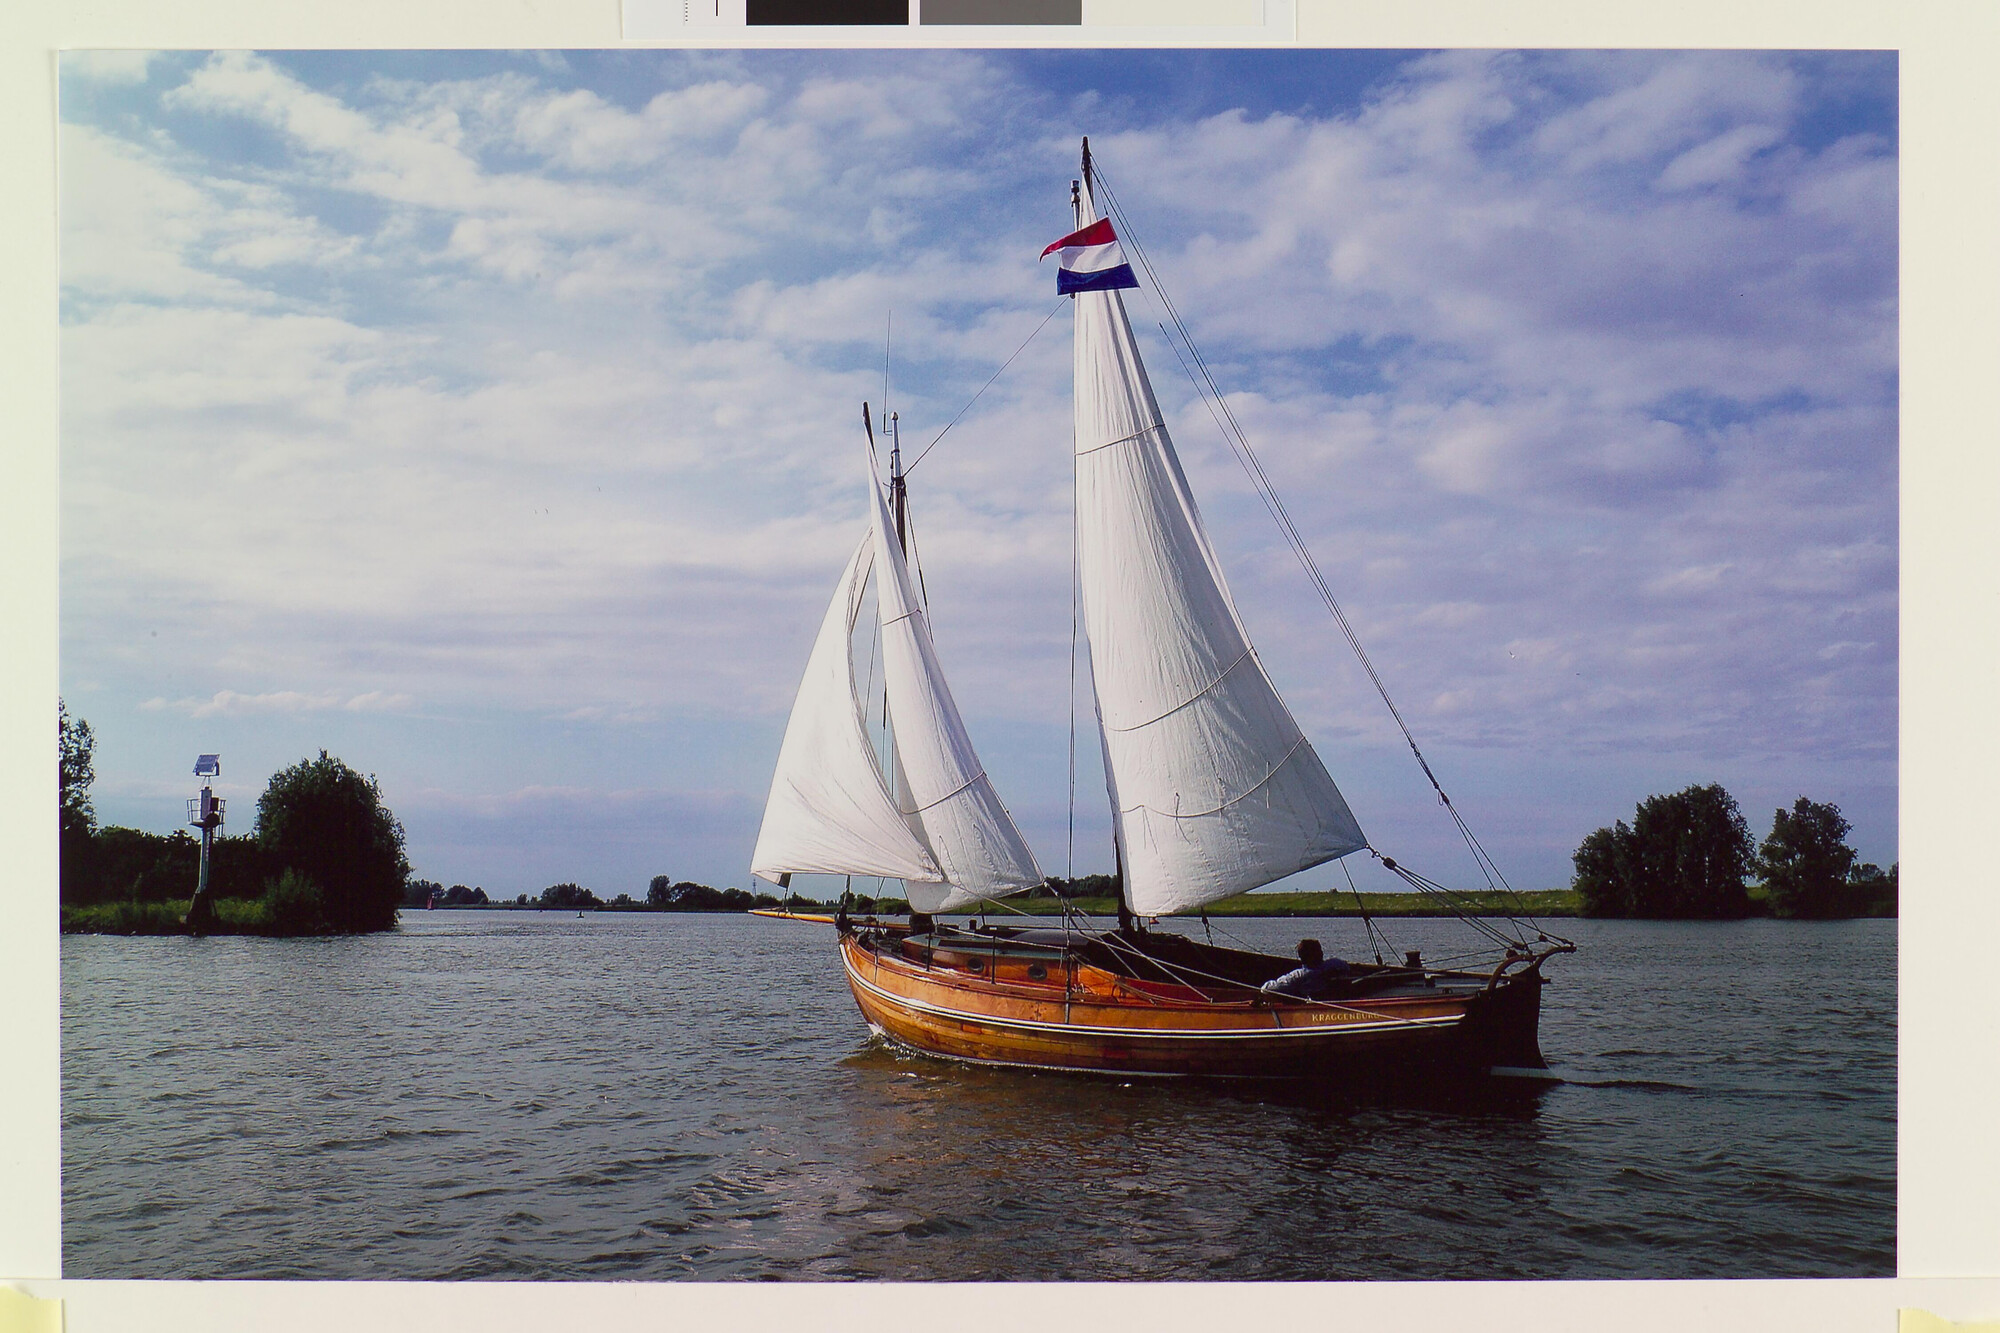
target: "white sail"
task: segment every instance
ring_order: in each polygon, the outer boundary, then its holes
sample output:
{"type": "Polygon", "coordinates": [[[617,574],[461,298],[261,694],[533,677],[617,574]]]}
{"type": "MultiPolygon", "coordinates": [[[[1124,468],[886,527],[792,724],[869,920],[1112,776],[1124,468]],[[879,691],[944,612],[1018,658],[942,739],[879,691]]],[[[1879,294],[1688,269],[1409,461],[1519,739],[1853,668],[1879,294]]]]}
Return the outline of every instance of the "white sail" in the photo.
{"type": "Polygon", "coordinates": [[[1037,886],[1043,877],[1028,847],[988,779],[969,738],[937,660],[925,614],[914,595],[910,576],[875,474],[871,450],[869,484],[879,578],[877,599],[882,623],[884,670],[901,807],[910,827],[920,833],[943,873],[905,876],[907,897],[914,911],[951,911],[1037,886]]]}
{"type": "Polygon", "coordinates": [[[1117,290],[1079,292],[1075,300],[1075,449],[1079,579],[1127,900],[1143,916],[1192,909],[1362,848],[1367,842],[1344,799],[1272,685],[1247,638],[1158,409],[1117,290]]]}
{"type": "Polygon", "coordinates": [[[872,533],[856,549],[829,605],[802,680],[783,741],[751,867],[753,874],[774,881],[785,873],[826,873],[934,880],[942,873],[935,859],[909,827],[891,799],[868,738],[854,678],[851,639],[875,553],[872,533]]]}

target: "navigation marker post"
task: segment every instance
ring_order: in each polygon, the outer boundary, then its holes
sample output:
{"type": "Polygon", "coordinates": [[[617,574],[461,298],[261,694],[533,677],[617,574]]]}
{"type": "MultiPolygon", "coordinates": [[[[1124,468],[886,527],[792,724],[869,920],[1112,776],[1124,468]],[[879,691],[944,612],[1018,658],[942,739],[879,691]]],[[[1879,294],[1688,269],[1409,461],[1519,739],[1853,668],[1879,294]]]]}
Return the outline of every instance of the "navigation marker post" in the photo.
{"type": "Polygon", "coordinates": [[[201,845],[197,887],[183,922],[192,930],[199,932],[214,922],[214,911],[209,892],[211,850],[215,834],[224,822],[224,801],[213,794],[211,783],[220,774],[219,755],[203,754],[198,756],[193,772],[204,781],[200,794],[188,801],[189,824],[201,828],[201,845]]]}

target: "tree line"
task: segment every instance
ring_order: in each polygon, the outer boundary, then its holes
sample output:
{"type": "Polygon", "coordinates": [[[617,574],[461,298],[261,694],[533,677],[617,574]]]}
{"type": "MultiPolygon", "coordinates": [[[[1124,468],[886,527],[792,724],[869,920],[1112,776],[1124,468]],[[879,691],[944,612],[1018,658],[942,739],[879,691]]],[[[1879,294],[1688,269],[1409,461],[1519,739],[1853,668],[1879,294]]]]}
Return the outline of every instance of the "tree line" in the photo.
{"type": "Polygon", "coordinates": [[[1630,824],[1622,820],[1588,834],[1573,855],[1575,889],[1585,916],[1669,919],[1739,919],[1760,914],[1797,920],[1896,915],[1899,870],[1862,862],[1847,841],[1852,826],[1836,805],[1799,797],[1791,808],[1775,810],[1770,834],[1757,844],[1734,798],[1720,784],[1706,784],[1640,801],[1630,824]]]}
{"type": "MultiPolygon", "coordinates": [[[[757,909],[832,910],[844,905],[841,898],[819,901],[794,892],[783,897],[731,887],[721,889],[664,874],[652,877],[643,900],[622,892],[607,900],[575,882],[556,883],[535,894],[522,893],[512,900],[490,899],[482,887],[457,884],[447,889],[439,882],[421,879],[411,880],[402,903],[407,908],[488,906],[504,908],[694,912],[736,912],[757,909]]],[[[1031,898],[1115,898],[1120,888],[1116,875],[1094,874],[1070,879],[1052,877],[1024,896],[1031,898]]],[[[906,898],[852,893],[843,894],[845,910],[855,913],[907,914],[909,908],[906,898]]]]}

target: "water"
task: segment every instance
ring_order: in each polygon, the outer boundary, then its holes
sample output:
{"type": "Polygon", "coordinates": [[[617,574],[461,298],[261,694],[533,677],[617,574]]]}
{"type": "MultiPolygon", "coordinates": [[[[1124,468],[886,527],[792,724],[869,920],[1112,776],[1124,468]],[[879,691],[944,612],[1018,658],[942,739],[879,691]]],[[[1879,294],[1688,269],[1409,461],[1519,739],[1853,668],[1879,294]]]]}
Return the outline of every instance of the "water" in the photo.
{"type": "MultiPolygon", "coordinates": [[[[1894,1269],[1895,923],[1560,923],[1584,948],[1552,963],[1541,1039],[1564,1083],[1535,1098],[1410,1097],[1347,1101],[1323,1091],[970,1069],[901,1055],[870,1037],[843,985],[827,928],[749,916],[411,912],[396,934],[333,940],[66,937],[63,942],[64,1275],[89,1278],[1050,1279],[1662,1278],[1892,1275],[1894,1269]]],[[[1355,922],[1228,921],[1235,938],[1278,949],[1309,933],[1350,956],[1364,953],[1355,922]]],[[[1452,922],[1388,922],[1396,946],[1440,954],[1465,936],[1452,922]]]]}

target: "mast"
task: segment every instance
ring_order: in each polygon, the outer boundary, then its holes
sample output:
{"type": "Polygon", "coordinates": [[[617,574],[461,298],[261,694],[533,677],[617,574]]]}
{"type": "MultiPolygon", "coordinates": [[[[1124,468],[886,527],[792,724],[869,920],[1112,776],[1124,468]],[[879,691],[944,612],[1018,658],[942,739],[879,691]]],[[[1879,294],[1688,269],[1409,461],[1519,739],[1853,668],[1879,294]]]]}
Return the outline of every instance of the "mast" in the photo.
{"type": "MultiPolygon", "coordinates": [[[[1111,807],[1115,875],[1114,884],[1120,933],[1131,934],[1137,930],[1138,924],[1127,897],[1124,856],[1118,818],[1118,802],[1113,774],[1107,754],[1105,768],[1107,794],[1111,807]]],[[[1081,180],[1072,180],[1073,226],[1080,229],[1084,224],[1083,191],[1091,189],[1093,176],[1088,137],[1083,136],[1081,151],[1081,180]]],[[[1099,706],[1097,716],[1101,738],[1103,733],[1103,716],[1099,706]]],[[[1073,473],[1073,513],[1075,479],[1073,473]]]]}
{"type": "Polygon", "coordinates": [[[899,547],[907,558],[909,552],[907,529],[907,487],[900,457],[899,413],[892,410],[889,419],[891,442],[890,464],[892,513],[899,547]]]}
{"type": "MultiPolygon", "coordinates": [[[[900,458],[899,414],[891,410],[887,421],[891,440],[890,463],[890,505],[898,546],[907,557],[908,552],[907,529],[907,488],[900,458]]],[[[871,452],[874,446],[871,406],[865,399],[862,405],[864,426],[871,452]]]]}

